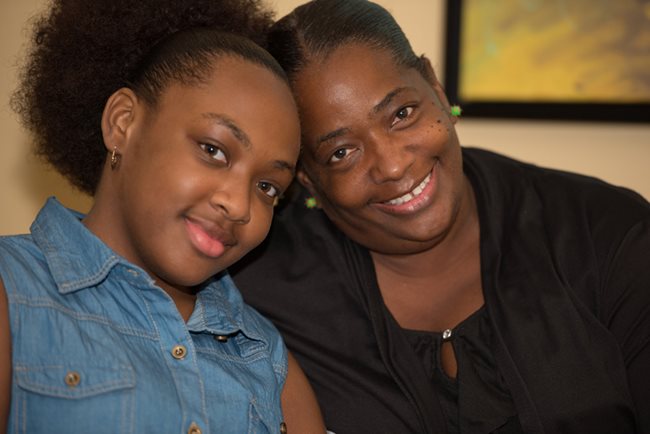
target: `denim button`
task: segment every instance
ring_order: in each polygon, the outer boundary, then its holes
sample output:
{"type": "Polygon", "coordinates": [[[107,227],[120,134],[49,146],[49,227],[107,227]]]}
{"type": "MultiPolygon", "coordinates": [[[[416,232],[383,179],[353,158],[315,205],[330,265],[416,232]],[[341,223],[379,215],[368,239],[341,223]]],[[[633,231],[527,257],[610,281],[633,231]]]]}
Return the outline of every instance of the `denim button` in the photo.
{"type": "Polygon", "coordinates": [[[176,345],[172,350],[172,355],[175,359],[180,360],[184,359],[187,353],[187,349],[182,345],[176,345]]]}
{"type": "Polygon", "coordinates": [[[287,434],[287,428],[285,423],[283,421],[280,425],[280,433],[283,434],[287,434]]]}
{"type": "Polygon", "coordinates": [[[197,424],[193,422],[190,426],[188,430],[188,434],[202,434],[202,431],[197,424]]]}
{"type": "Polygon", "coordinates": [[[220,342],[224,343],[228,341],[228,336],[222,335],[216,335],[215,334],[214,339],[220,342]]]}
{"type": "Polygon", "coordinates": [[[79,384],[80,380],[80,374],[75,371],[71,371],[66,374],[65,379],[65,383],[70,387],[75,387],[79,384]]]}

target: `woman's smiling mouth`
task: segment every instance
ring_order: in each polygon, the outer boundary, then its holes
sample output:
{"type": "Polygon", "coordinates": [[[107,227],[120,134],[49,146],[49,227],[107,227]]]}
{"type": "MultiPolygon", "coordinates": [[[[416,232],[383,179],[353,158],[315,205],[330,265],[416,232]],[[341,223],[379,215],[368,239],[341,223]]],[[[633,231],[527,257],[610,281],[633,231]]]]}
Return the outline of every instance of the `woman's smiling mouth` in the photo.
{"type": "Polygon", "coordinates": [[[378,203],[374,205],[385,211],[393,213],[406,214],[417,211],[428,205],[432,200],[436,184],[436,164],[430,173],[416,186],[410,191],[398,197],[378,203]]]}
{"type": "Polygon", "coordinates": [[[418,197],[429,183],[431,179],[431,174],[428,174],[422,182],[411,191],[402,196],[385,202],[386,204],[391,205],[401,205],[405,203],[409,202],[418,197]]]}

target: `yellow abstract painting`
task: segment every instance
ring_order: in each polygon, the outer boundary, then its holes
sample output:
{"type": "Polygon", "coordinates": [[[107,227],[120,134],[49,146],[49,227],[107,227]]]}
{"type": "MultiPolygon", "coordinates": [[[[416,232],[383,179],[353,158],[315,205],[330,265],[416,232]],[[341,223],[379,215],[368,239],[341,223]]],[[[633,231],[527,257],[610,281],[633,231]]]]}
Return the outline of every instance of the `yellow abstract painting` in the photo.
{"type": "Polygon", "coordinates": [[[650,0],[464,0],[461,19],[459,96],[462,100],[477,101],[612,103],[650,103],[650,0]]]}

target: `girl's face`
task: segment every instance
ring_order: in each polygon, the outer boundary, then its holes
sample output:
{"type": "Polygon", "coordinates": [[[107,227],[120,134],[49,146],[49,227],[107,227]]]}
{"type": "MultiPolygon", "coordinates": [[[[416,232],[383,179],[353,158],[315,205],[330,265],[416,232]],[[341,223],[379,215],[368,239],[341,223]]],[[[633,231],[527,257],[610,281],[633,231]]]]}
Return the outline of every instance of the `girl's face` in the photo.
{"type": "Polygon", "coordinates": [[[160,283],[178,287],[193,287],[235,262],[264,239],[270,226],[274,203],[291,181],[299,150],[300,131],[296,107],[287,85],[267,69],[237,57],[225,57],[216,61],[212,75],[206,83],[194,86],[172,84],[164,91],[155,107],[151,108],[136,98],[127,126],[119,150],[122,154],[119,168],[110,173],[118,201],[108,204],[112,218],[108,244],[127,259],[143,268],[160,283]]]}
{"type": "Polygon", "coordinates": [[[397,66],[388,52],[353,43],[338,48],[323,61],[315,60],[298,74],[294,89],[300,110],[302,123],[304,170],[298,173],[299,180],[311,190],[330,219],[349,237],[373,251],[389,254],[415,253],[432,247],[448,233],[458,213],[465,186],[460,146],[453,125],[456,119],[450,116],[448,103],[438,82],[430,83],[416,70],[397,66]]]}

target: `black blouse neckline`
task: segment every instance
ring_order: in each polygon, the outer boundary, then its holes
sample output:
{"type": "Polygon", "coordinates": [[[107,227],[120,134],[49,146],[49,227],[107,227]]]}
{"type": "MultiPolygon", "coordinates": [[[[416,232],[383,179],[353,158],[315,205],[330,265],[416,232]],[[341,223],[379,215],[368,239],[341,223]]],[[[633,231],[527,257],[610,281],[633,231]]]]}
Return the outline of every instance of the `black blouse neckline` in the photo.
{"type": "Polygon", "coordinates": [[[470,432],[501,433],[523,433],[516,412],[509,389],[499,371],[492,353],[492,333],[487,310],[483,305],[453,328],[442,331],[426,331],[406,329],[402,330],[424,368],[427,375],[437,389],[441,406],[447,422],[449,433],[470,432]],[[456,377],[452,378],[441,367],[441,347],[446,340],[453,345],[458,368],[456,377]],[[445,331],[451,331],[451,335],[447,337],[445,331]]]}

